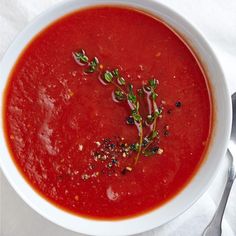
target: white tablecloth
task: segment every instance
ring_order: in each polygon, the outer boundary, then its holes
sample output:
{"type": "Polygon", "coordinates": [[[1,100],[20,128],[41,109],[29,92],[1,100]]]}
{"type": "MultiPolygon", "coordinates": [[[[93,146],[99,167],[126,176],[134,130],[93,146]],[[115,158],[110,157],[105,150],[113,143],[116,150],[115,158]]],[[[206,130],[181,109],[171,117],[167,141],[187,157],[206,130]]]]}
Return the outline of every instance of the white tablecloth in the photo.
{"type": "MultiPolygon", "coordinates": [[[[236,91],[236,0],[165,0],[160,0],[192,22],[205,36],[209,41],[216,53],[223,67],[231,92],[236,91]]],[[[11,187],[1,172],[0,183],[1,191],[0,214],[1,218],[0,225],[0,236],[49,236],[53,235],[62,236],[74,236],[78,234],[66,230],[46,220],[35,212],[24,203],[11,187]]],[[[169,223],[152,231],[141,234],[147,236],[154,236],[158,235],[165,236],[196,236],[200,235],[212,216],[219,201],[225,181],[228,165],[227,157],[226,157],[214,182],[208,191],[201,197],[197,203],[182,215],[169,223]]],[[[0,59],[19,31],[32,19],[37,15],[50,6],[59,1],[55,0],[0,0],[0,59]]],[[[224,217],[223,228],[223,235],[228,236],[236,236],[236,183],[232,190],[224,217]]]]}

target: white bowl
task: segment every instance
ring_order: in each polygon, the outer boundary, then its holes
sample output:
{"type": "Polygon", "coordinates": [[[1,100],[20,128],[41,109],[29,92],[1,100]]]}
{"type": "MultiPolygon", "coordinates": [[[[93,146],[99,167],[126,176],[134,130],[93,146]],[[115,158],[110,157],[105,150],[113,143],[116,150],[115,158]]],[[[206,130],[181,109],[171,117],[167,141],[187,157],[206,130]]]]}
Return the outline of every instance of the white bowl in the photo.
{"type": "MultiPolygon", "coordinates": [[[[159,226],[171,220],[189,208],[207,189],[216,174],[226,150],[231,128],[231,102],[229,93],[223,73],[218,61],[215,55],[204,37],[188,22],[184,18],[165,6],[152,0],[90,0],[84,1],[70,0],[49,9],[38,17],[32,22],[20,33],[6,53],[0,65],[1,79],[0,78],[1,111],[3,108],[3,96],[8,77],[19,55],[30,40],[45,27],[56,19],[68,13],[81,8],[100,4],[107,5],[119,4],[142,9],[156,16],[165,22],[181,35],[197,55],[207,74],[212,89],[215,113],[214,120],[214,129],[210,145],[206,159],[195,176],[191,181],[178,195],[168,202],[160,207],[144,215],[128,219],[116,221],[103,221],[88,219],[76,216],[60,209],[48,202],[34,191],[18,171],[11,158],[7,147],[3,132],[3,126],[0,130],[0,164],[3,171],[8,180],[15,190],[24,200],[29,205],[40,214],[55,223],[68,229],[78,232],[93,235],[128,235],[143,232],[159,226]]],[[[2,127],[3,125],[3,114],[1,112],[0,121],[2,127]]]]}

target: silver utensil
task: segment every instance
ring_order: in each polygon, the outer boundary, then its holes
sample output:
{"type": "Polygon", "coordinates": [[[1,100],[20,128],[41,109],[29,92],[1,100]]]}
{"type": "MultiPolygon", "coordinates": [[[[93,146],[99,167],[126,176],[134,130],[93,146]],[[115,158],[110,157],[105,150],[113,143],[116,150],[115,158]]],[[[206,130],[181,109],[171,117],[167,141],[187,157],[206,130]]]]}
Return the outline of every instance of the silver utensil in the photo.
{"type": "Polygon", "coordinates": [[[232,96],[233,116],[233,118],[232,127],[230,140],[227,152],[228,155],[230,160],[230,164],[228,172],[228,176],[224,191],[219,205],[211,221],[204,231],[202,236],[220,236],[222,233],[222,227],[221,229],[222,220],[225,209],[227,202],[231,189],[232,186],[236,176],[235,165],[234,161],[235,162],[234,158],[236,158],[236,94],[235,92],[232,96]]]}

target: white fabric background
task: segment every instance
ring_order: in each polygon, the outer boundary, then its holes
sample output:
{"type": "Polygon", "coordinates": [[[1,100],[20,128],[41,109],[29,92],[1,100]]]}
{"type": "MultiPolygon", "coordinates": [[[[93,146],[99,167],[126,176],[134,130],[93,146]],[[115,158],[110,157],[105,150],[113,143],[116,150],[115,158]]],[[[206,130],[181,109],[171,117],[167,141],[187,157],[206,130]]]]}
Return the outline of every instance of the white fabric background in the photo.
{"type": "MultiPolygon", "coordinates": [[[[178,12],[194,24],[205,36],[210,43],[217,55],[223,67],[229,86],[231,93],[236,92],[236,0],[160,0],[159,0],[178,12]]],[[[49,236],[53,235],[62,236],[73,236],[80,235],[64,229],[46,220],[35,212],[24,203],[11,187],[0,171],[0,185],[1,189],[0,202],[0,236],[49,236]]],[[[143,236],[199,236],[211,218],[219,201],[225,181],[228,165],[227,156],[223,163],[217,177],[208,191],[201,197],[197,203],[182,215],[171,222],[155,230],[141,234],[143,236]]],[[[37,15],[59,1],[55,0],[0,0],[0,60],[18,32],[31,20],[37,15]]],[[[225,214],[223,225],[223,235],[228,236],[236,236],[236,186],[234,186],[231,193],[225,214]]]]}

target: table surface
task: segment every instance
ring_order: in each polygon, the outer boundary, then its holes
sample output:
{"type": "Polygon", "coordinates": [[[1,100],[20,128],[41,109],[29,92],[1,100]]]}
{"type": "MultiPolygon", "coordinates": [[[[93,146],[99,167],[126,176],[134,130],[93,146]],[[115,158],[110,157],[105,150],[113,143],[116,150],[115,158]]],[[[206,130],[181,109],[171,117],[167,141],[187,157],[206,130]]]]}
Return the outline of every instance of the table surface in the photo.
{"type": "MultiPolygon", "coordinates": [[[[178,12],[193,23],[205,36],[210,43],[217,55],[223,68],[231,92],[236,91],[236,71],[234,68],[236,64],[236,0],[194,0],[190,1],[186,0],[159,0],[178,12]]],[[[0,170],[0,236],[49,236],[53,235],[62,236],[78,236],[79,234],[66,230],[48,221],[31,209],[16,193],[9,184],[0,170]]],[[[157,229],[141,234],[146,236],[153,235],[170,236],[174,235],[179,236],[190,235],[191,228],[191,236],[200,235],[207,223],[211,218],[219,201],[225,181],[228,165],[226,157],[217,176],[210,188],[190,209],[173,221],[157,229]]],[[[58,1],[56,0],[0,0],[0,59],[17,34],[27,23],[44,10],[58,1]]],[[[231,236],[236,235],[236,205],[234,199],[236,199],[236,185],[232,190],[227,208],[225,213],[223,229],[223,235],[231,236]]]]}

